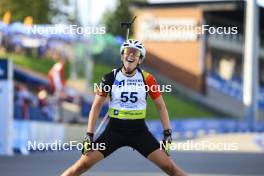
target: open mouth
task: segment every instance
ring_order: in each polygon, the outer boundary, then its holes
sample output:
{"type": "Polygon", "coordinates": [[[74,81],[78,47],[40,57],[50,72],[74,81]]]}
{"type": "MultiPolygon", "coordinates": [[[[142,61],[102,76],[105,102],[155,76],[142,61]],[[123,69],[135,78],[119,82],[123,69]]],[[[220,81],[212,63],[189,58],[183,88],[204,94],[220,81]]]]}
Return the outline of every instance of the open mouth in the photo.
{"type": "Polygon", "coordinates": [[[130,58],[129,59],[128,57],[127,62],[132,63],[134,62],[134,60],[130,58]]]}

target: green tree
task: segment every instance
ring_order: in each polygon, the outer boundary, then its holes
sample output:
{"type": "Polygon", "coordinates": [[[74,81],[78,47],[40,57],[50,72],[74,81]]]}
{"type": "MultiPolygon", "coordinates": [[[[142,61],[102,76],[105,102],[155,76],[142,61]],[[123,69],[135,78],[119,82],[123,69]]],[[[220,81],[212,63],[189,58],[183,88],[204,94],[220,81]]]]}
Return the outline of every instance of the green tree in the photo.
{"type": "MultiPolygon", "coordinates": [[[[132,13],[129,7],[130,7],[132,1],[130,0],[119,0],[118,4],[114,11],[110,11],[108,10],[103,16],[103,20],[102,20],[107,29],[107,33],[108,32],[114,35],[120,35],[124,37],[126,36],[126,30],[123,28],[122,30],[120,23],[123,22],[132,20],[132,13]]],[[[133,31],[134,30],[131,30],[130,35],[132,35],[133,31]]]]}
{"type": "Polygon", "coordinates": [[[50,5],[49,0],[1,0],[0,3],[0,15],[3,16],[3,15],[6,11],[10,11],[12,15],[11,20],[14,21],[19,21],[23,22],[24,18],[27,16],[32,16],[34,20],[34,23],[46,23],[50,22],[49,12],[50,10],[50,5]]]}
{"type": "Polygon", "coordinates": [[[25,17],[30,16],[32,16],[34,24],[36,24],[51,23],[53,19],[56,18],[63,19],[59,21],[61,22],[69,22],[73,21],[72,17],[70,16],[68,11],[67,10],[67,6],[69,6],[69,0],[0,0],[0,16],[1,18],[6,11],[10,11],[12,15],[11,20],[11,22],[18,21],[23,22],[25,17]]]}
{"type": "Polygon", "coordinates": [[[79,24],[79,20],[77,14],[76,16],[76,11],[77,1],[79,0],[49,0],[50,2],[50,8],[49,15],[51,18],[51,23],[56,23],[73,24],[79,24]]]}

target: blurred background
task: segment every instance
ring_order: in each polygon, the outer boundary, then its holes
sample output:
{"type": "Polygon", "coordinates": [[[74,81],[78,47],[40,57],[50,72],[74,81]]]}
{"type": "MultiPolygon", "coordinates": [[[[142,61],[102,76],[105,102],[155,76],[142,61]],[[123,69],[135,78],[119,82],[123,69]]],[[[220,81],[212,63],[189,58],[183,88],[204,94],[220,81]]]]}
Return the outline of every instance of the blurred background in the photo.
{"type": "MultiPolygon", "coordinates": [[[[137,16],[129,37],[143,41],[147,51],[146,59],[142,67],[153,74],[160,85],[172,85],[172,93],[162,93],[170,115],[173,132],[173,140],[182,142],[191,140],[197,143],[206,140],[212,143],[235,143],[238,147],[236,151],[218,151],[211,149],[200,151],[180,151],[172,155],[188,173],[207,175],[218,174],[235,175],[263,175],[264,171],[260,164],[263,160],[264,142],[264,29],[264,1],[224,0],[165,0],[107,0],[103,1],[77,0],[0,0],[0,155],[9,155],[13,157],[0,156],[0,162],[5,163],[0,169],[4,175],[16,175],[21,172],[27,175],[36,175],[37,171],[27,166],[11,171],[11,165],[18,166],[17,157],[37,167],[35,160],[44,158],[42,165],[47,168],[49,175],[57,175],[80,155],[75,152],[47,152],[27,150],[28,141],[45,142],[63,141],[68,142],[73,140],[81,141],[86,130],[88,116],[94,97],[94,83],[99,83],[103,75],[120,66],[119,47],[125,41],[126,30],[120,26],[121,22],[128,21],[137,16]],[[192,29],[203,25],[214,27],[224,27],[228,29],[223,34],[206,31],[203,35],[187,31],[175,31],[184,27],[192,29]],[[67,33],[71,25],[87,29],[83,32],[67,33]],[[56,168],[48,161],[58,159],[56,168]],[[236,27],[237,32],[233,34],[229,27],[236,27]],[[204,163],[198,160],[204,156],[204,163]]],[[[148,127],[158,139],[162,139],[162,127],[154,104],[148,98],[147,119],[148,127]]],[[[113,168],[115,157],[128,162],[139,161],[124,150],[93,170],[94,174],[105,175],[101,172],[106,168],[113,168]],[[125,156],[130,156],[131,160],[127,160],[125,156]]],[[[113,169],[115,175],[134,174],[151,175],[160,174],[160,171],[147,164],[143,171],[133,168],[113,169]]],[[[100,119],[104,116],[108,108],[106,102],[100,114],[100,119]]]]}

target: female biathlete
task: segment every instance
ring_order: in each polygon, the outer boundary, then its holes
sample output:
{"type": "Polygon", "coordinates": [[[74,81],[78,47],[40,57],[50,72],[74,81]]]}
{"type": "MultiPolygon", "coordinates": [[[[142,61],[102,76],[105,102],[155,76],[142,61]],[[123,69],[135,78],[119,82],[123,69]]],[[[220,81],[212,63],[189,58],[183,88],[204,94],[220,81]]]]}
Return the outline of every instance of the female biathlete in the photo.
{"type": "Polygon", "coordinates": [[[139,66],[144,60],[146,53],[144,46],[141,42],[133,39],[129,39],[123,43],[120,49],[122,67],[114,70],[103,77],[93,103],[89,116],[87,134],[84,141],[85,146],[82,152],[83,154],[79,160],[64,172],[61,176],[78,176],[80,175],[89,169],[99,161],[105,158],[120,147],[129,146],[136,150],[159,167],[170,176],[187,176],[171,159],[166,151],[160,148],[160,144],[149,131],[145,123],[146,109],[147,103],[146,99],[148,94],[152,99],[159,113],[164,130],[163,132],[164,136],[163,143],[171,142],[171,130],[168,113],[163,99],[160,93],[154,77],[150,74],[139,68],[139,66]],[[108,93],[110,98],[108,114],[110,119],[103,133],[94,141],[94,130],[99,113],[108,93]],[[104,144],[104,147],[98,147],[96,150],[92,149],[92,144],[104,144]]]}

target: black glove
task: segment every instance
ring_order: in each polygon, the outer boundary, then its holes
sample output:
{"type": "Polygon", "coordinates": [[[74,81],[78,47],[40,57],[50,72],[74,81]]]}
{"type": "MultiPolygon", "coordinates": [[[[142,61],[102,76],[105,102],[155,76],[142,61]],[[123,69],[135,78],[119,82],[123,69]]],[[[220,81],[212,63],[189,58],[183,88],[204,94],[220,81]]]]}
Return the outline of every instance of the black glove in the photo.
{"type": "Polygon", "coordinates": [[[172,142],[172,131],[171,129],[167,129],[163,131],[164,138],[163,139],[163,148],[168,156],[170,156],[170,146],[172,142]],[[165,145],[165,149],[164,147],[165,145]]]}
{"type": "Polygon", "coordinates": [[[91,150],[92,150],[92,144],[94,141],[93,139],[94,135],[93,133],[89,133],[87,132],[83,142],[82,154],[85,155],[91,150]]]}

